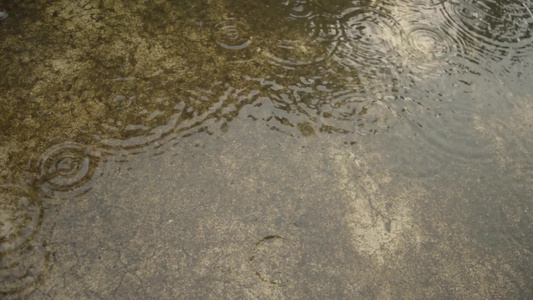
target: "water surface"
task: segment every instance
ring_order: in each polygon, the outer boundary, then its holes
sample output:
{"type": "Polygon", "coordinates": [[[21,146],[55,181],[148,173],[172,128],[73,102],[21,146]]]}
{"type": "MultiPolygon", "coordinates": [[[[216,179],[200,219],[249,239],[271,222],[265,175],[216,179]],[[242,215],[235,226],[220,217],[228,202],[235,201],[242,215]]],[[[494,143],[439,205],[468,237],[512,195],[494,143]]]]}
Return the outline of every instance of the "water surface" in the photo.
{"type": "Polygon", "coordinates": [[[321,1],[316,0],[204,1],[157,1],[130,3],[120,0],[84,1],[0,1],[0,129],[0,295],[7,299],[228,299],[397,299],[477,299],[498,298],[525,299],[533,297],[533,201],[533,116],[532,112],[533,2],[513,0],[321,1]]]}

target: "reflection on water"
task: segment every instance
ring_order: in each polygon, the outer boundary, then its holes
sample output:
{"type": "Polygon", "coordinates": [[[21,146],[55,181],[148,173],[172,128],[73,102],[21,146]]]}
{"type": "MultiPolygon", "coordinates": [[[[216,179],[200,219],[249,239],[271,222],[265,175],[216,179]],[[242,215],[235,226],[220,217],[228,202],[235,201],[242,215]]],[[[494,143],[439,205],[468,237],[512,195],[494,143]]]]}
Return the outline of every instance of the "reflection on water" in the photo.
{"type": "MultiPolygon", "coordinates": [[[[0,82],[0,105],[6,107],[0,118],[5,144],[1,156],[12,157],[10,148],[38,149],[38,154],[20,154],[20,161],[31,160],[27,167],[17,169],[30,175],[20,186],[0,185],[1,204],[0,219],[0,295],[16,298],[29,294],[50,262],[46,246],[32,240],[42,223],[44,209],[64,204],[88,192],[96,179],[105,176],[104,163],[133,161],[136,155],[161,155],[169,148],[196,134],[221,135],[231,130],[233,120],[240,118],[296,138],[338,135],[353,143],[398,130],[405,134],[398,147],[415,147],[431,160],[441,164],[492,164],[496,153],[505,153],[523,169],[521,180],[533,174],[529,147],[522,140],[505,137],[505,124],[496,121],[489,127],[482,114],[502,100],[486,96],[485,85],[508,80],[501,75],[530,72],[525,69],[533,54],[533,4],[528,1],[509,0],[387,1],[230,1],[189,3],[156,1],[152,4],[128,4],[118,0],[81,5],[60,0],[47,4],[44,10],[30,4],[13,4],[10,18],[0,9],[2,45],[1,66],[6,75],[0,82]],[[19,29],[32,27],[32,17],[39,19],[39,33],[29,30],[24,40],[18,40],[19,29]],[[37,186],[35,195],[23,190],[23,186],[37,186]],[[503,131],[494,138],[487,138],[486,130],[492,132],[503,131]],[[30,51],[41,52],[40,61],[35,61],[30,51]],[[74,142],[76,135],[85,137],[83,144],[74,142]],[[58,143],[45,149],[50,140],[58,143]]],[[[531,203],[520,202],[513,206],[503,206],[498,213],[501,232],[522,251],[531,256],[531,203]]],[[[278,236],[256,244],[253,260],[261,280],[274,284],[288,282],[289,278],[274,272],[269,264],[270,251],[293,252],[294,243],[278,236]]],[[[18,166],[22,164],[14,158],[1,161],[18,166]]]]}

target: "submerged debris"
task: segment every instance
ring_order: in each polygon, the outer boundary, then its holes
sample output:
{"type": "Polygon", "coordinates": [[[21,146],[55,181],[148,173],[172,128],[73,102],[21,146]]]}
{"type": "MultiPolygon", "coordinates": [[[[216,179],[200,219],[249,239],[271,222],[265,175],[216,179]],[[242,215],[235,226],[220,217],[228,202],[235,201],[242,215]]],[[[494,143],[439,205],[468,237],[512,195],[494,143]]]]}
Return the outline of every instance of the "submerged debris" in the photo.
{"type": "Polygon", "coordinates": [[[0,8],[0,20],[2,20],[8,17],[8,15],[6,11],[0,8]]]}

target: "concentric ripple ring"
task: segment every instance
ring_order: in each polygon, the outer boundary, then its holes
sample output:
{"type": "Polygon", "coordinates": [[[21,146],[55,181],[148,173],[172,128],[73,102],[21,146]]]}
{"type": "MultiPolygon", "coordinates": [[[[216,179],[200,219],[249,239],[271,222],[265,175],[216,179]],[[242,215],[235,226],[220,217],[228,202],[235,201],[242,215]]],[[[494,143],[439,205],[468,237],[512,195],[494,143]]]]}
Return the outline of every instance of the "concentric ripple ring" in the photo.
{"type": "Polygon", "coordinates": [[[0,258],[5,254],[21,247],[29,241],[39,229],[41,225],[43,216],[43,210],[37,198],[21,187],[9,186],[0,186],[0,217],[0,258]]]}
{"type": "Polygon", "coordinates": [[[63,194],[67,197],[80,195],[87,191],[90,187],[89,183],[93,178],[96,172],[98,163],[98,158],[96,154],[91,152],[89,147],[84,145],[72,142],[69,142],[55,145],[48,149],[41,157],[39,161],[40,174],[39,178],[43,185],[50,189],[57,194],[63,194]]]}
{"type": "Polygon", "coordinates": [[[213,35],[217,44],[223,48],[229,50],[241,50],[246,48],[252,44],[252,38],[248,35],[249,27],[245,23],[238,21],[234,19],[228,19],[216,25],[213,35]]]}
{"type": "Polygon", "coordinates": [[[508,55],[515,57],[520,57],[530,53],[533,46],[533,37],[532,33],[533,23],[533,14],[531,11],[531,3],[522,2],[515,0],[498,2],[493,0],[484,0],[482,1],[450,1],[443,4],[445,17],[450,26],[456,27],[465,38],[469,40],[475,48],[486,56],[496,59],[500,59],[508,55]]]}
{"type": "Polygon", "coordinates": [[[374,67],[378,64],[385,64],[397,56],[396,49],[402,44],[404,37],[404,31],[392,15],[384,10],[376,8],[366,8],[356,7],[344,10],[340,17],[342,26],[344,43],[340,44],[335,57],[340,64],[347,67],[356,68],[363,66],[368,67],[374,67]]]}

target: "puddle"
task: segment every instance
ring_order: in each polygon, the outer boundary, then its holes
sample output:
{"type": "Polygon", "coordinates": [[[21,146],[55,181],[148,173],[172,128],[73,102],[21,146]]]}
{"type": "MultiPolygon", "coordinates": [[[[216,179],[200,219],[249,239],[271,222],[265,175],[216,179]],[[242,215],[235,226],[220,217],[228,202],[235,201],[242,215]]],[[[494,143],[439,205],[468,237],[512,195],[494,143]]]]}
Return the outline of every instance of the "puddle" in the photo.
{"type": "Polygon", "coordinates": [[[6,299],[79,298],[235,298],[250,299],[339,298],[463,298],[533,298],[531,254],[533,250],[531,186],[533,175],[531,100],[533,3],[526,1],[465,0],[369,1],[270,0],[252,1],[156,1],[133,4],[120,0],[92,0],[81,3],[58,0],[14,3],[0,2],[0,129],[0,295],[6,299]]]}

